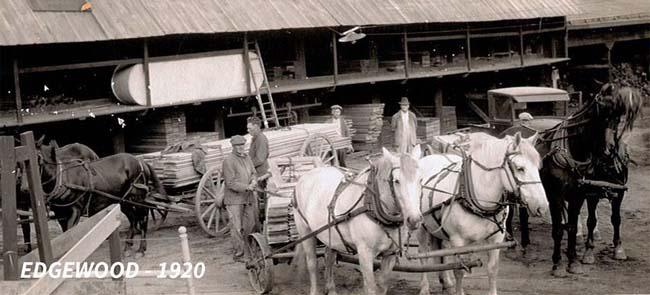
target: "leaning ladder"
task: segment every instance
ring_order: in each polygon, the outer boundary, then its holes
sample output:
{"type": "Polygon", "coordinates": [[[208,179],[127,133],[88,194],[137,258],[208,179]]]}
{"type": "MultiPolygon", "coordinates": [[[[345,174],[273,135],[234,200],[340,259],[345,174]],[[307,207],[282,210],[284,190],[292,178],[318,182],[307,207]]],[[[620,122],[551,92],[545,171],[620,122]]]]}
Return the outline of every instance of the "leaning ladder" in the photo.
{"type": "Polygon", "coordinates": [[[247,66],[250,79],[252,82],[258,104],[262,118],[263,123],[265,128],[276,127],[280,127],[279,120],[269,84],[260,49],[257,40],[250,42],[246,42],[246,54],[245,58],[248,62],[247,66]],[[255,78],[258,73],[255,72],[252,66],[252,62],[257,61],[260,64],[261,74],[263,78],[262,85],[257,85],[257,82],[255,78]],[[250,51],[250,45],[254,45],[255,57],[247,53],[250,51]],[[266,102],[264,99],[264,92],[266,95],[266,102]],[[273,127],[269,125],[273,123],[273,127]]]}

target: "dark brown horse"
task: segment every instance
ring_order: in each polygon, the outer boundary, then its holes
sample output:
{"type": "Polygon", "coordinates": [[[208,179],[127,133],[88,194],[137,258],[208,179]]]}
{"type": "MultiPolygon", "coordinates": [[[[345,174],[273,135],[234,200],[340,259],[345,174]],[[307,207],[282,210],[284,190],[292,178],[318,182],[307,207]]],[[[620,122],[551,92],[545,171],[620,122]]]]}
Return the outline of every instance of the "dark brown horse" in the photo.
{"type": "Polygon", "coordinates": [[[159,194],[166,197],[165,190],[151,166],[129,154],[122,153],[102,158],[91,162],[76,160],[64,161],[58,158],[55,147],[45,146],[40,149],[42,157],[42,177],[51,190],[48,194],[48,204],[57,215],[61,212],[66,219],[60,221],[65,230],[77,224],[82,215],[90,216],[115,203],[120,203],[121,211],[129,218],[130,226],[125,252],[134,244],[132,240],[136,232],[140,233],[140,244],[137,252],[143,255],[146,250],[146,240],[148,217],[148,212],[152,207],[146,204],[145,199],[150,194],[159,194]]]}
{"type": "MultiPolygon", "coordinates": [[[[624,190],[614,190],[585,185],[584,179],[602,181],[606,181],[609,188],[625,184],[627,177],[627,156],[620,140],[624,132],[631,129],[640,109],[642,98],[638,90],[627,87],[615,89],[610,85],[605,85],[594,99],[557,126],[542,132],[541,139],[536,147],[543,157],[543,167],[540,174],[549,200],[552,222],[552,234],[554,241],[553,264],[553,276],[566,276],[561,264],[561,242],[564,230],[568,233],[567,257],[569,261],[567,270],[572,273],[584,273],[576,253],[576,234],[579,213],[586,197],[589,209],[587,250],[593,249],[593,230],[596,224],[596,216],[595,211],[598,201],[604,192],[608,191],[608,196],[612,196],[612,215],[611,219],[614,229],[615,258],[624,259],[625,255],[620,238],[620,207],[624,194],[624,190]],[[567,202],[567,223],[562,225],[562,216],[567,202]]],[[[522,225],[522,239],[525,244],[528,240],[526,212],[520,211],[520,221],[522,225]]],[[[513,127],[503,132],[502,136],[519,132],[532,134],[536,132],[523,127],[513,127]]]]}
{"type": "MultiPolygon", "coordinates": [[[[78,160],[87,161],[91,161],[99,159],[96,153],[91,149],[88,146],[78,143],[69,144],[59,148],[56,142],[52,140],[49,145],[55,147],[58,158],[62,161],[78,160]]],[[[22,173],[18,173],[17,186],[18,197],[17,198],[17,205],[18,209],[26,211],[30,210],[31,206],[31,201],[29,193],[29,189],[27,181],[20,181],[26,177],[22,173]]],[[[31,240],[31,227],[27,216],[20,215],[23,238],[28,252],[32,251],[31,240]]],[[[36,143],[36,148],[39,149],[43,146],[43,136],[36,143]]],[[[62,229],[64,229],[64,225],[61,223],[62,229]]],[[[22,167],[21,171],[25,171],[22,167]]],[[[47,183],[43,183],[43,185],[47,185],[47,183]]]]}

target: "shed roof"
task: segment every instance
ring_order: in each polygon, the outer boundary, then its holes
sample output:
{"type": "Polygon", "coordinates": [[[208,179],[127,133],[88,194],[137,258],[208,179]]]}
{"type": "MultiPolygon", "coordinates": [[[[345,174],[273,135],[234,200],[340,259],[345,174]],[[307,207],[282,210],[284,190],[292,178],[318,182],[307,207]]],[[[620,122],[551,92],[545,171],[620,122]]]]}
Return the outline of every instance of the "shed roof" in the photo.
{"type": "Polygon", "coordinates": [[[575,29],[614,26],[637,24],[650,23],[650,1],[644,0],[576,0],[577,4],[582,11],[581,13],[575,14],[568,16],[568,20],[571,28],[575,29]]]}
{"type": "Polygon", "coordinates": [[[580,12],[575,2],[585,0],[299,0],[91,0],[92,10],[84,12],[33,12],[26,0],[2,0],[0,6],[0,41],[0,46],[72,42],[80,42],[160,36],[177,34],[216,33],[362,25],[383,25],[455,22],[478,22],[564,16],[580,12]]]}

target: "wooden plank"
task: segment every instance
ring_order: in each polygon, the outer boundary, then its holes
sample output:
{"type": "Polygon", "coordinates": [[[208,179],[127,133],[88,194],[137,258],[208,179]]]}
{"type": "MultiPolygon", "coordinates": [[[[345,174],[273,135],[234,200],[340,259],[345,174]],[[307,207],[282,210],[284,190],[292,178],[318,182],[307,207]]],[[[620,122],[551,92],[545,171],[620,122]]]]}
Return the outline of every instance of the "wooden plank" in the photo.
{"type": "Polygon", "coordinates": [[[30,131],[28,132],[21,133],[20,138],[23,145],[28,147],[31,151],[29,158],[25,163],[26,174],[29,185],[32,210],[34,217],[34,223],[37,237],[40,260],[48,265],[53,262],[48,226],[47,224],[49,219],[45,207],[44,193],[42,188],[40,172],[38,164],[37,155],[35,149],[35,143],[32,131],[30,131]]]}
{"type": "Polygon", "coordinates": [[[489,123],[490,121],[489,116],[481,109],[475,103],[468,99],[466,99],[467,104],[484,122],[489,123]]]}
{"type": "MultiPolygon", "coordinates": [[[[110,234],[109,241],[110,260],[112,265],[113,264],[118,262],[122,262],[122,255],[120,243],[119,231],[115,230],[110,234]]],[[[123,280],[123,276],[118,278],[113,278],[113,280],[123,280]]]]}
{"type": "MultiPolygon", "coordinates": [[[[62,265],[68,262],[80,262],[86,259],[100,246],[103,241],[119,228],[120,222],[118,217],[120,213],[120,205],[112,205],[109,213],[96,224],[92,228],[89,232],[80,239],[62,258],[58,260],[62,265]]],[[[55,278],[46,276],[37,280],[23,295],[31,295],[50,294],[66,279],[62,278],[55,278]]]]}
{"type": "Polygon", "coordinates": [[[0,136],[0,148],[3,152],[0,155],[0,163],[1,173],[0,175],[1,203],[3,211],[2,217],[3,221],[2,232],[3,233],[2,240],[3,249],[2,250],[2,255],[4,267],[4,276],[5,280],[18,280],[18,268],[16,264],[17,258],[17,221],[16,182],[16,177],[15,172],[16,166],[15,155],[12,151],[14,150],[14,140],[13,136],[0,136]]]}

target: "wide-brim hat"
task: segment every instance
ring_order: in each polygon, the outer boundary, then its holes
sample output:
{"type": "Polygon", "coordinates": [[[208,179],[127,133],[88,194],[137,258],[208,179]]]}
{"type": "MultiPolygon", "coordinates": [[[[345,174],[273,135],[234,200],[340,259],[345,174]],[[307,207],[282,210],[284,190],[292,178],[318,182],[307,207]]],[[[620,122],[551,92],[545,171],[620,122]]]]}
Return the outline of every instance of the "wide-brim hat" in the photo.
{"type": "Polygon", "coordinates": [[[340,105],[336,104],[337,105],[333,105],[330,107],[332,110],[337,109],[342,110],[342,107],[340,105]]]}
{"type": "Polygon", "coordinates": [[[234,135],[230,140],[231,145],[242,145],[246,143],[246,138],[240,135],[234,135]]]}
{"type": "Polygon", "coordinates": [[[401,99],[399,103],[401,105],[409,105],[410,103],[407,97],[401,97],[401,99]]]}

